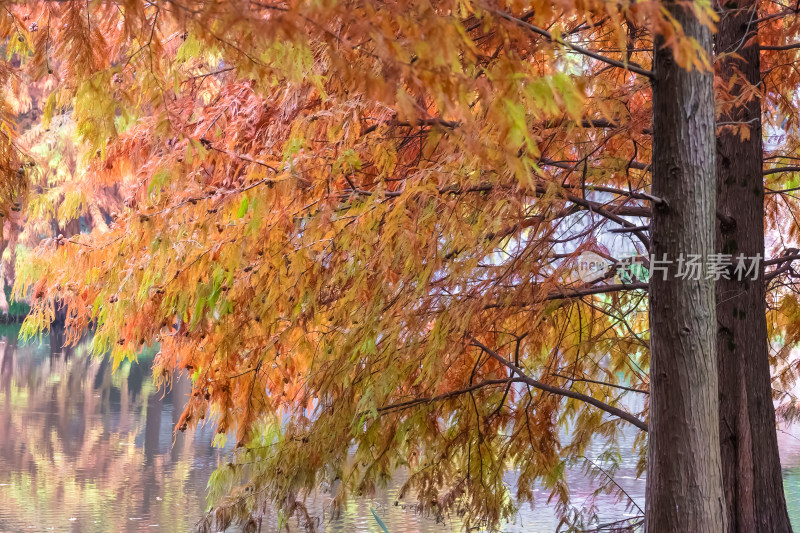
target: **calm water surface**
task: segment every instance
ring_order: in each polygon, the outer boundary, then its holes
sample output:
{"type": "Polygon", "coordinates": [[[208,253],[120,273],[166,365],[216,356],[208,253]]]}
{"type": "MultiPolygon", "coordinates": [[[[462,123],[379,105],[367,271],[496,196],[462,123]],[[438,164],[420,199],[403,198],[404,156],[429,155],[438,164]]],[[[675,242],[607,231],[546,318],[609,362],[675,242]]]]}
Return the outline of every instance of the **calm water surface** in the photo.
{"type": "MultiPolygon", "coordinates": [[[[189,532],[206,509],[206,479],[224,457],[224,451],[212,448],[213,427],[202,428],[194,434],[172,434],[190,387],[186,381],[176,380],[174,388],[165,394],[154,389],[150,379],[150,360],[145,354],[138,364],[124,364],[113,374],[110,362],[91,358],[83,345],[71,350],[52,350],[47,339],[18,346],[15,327],[0,327],[0,533],[34,531],[93,532],[141,531],[189,532]]],[[[339,520],[322,520],[321,531],[341,533],[381,532],[370,512],[374,508],[392,533],[436,533],[459,530],[455,522],[438,523],[415,513],[411,505],[396,504],[400,481],[375,499],[349,502],[339,520]]],[[[800,530],[800,429],[792,428],[779,434],[787,496],[794,526],[800,530]]],[[[515,523],[506,526],[506,532],[554,532],[557,523],[544,491],[533,509],[526,505],[515,523]]],[[[614,478],[642,508],[645,482],[635,478],[636,457],[626,458],[614,478]]],[[[610,521],[638,513],[609,497],[600,497],[597,502],[602,519],[610,521]]],[[[596,486],[577,469],[569,473],[575,503],[590,495],[596,486]]],[[[321,493],[308,504],[313,515],[323,516],[327,497],[321,493]]],[[[265,517],[263,533],[276,531],[274,517],[265,517]]],[[[604,450],[597,448],[590,451],[595,457],[604,450]]],[[[300,530],[293,521],[291,531],[300,530]]]]}

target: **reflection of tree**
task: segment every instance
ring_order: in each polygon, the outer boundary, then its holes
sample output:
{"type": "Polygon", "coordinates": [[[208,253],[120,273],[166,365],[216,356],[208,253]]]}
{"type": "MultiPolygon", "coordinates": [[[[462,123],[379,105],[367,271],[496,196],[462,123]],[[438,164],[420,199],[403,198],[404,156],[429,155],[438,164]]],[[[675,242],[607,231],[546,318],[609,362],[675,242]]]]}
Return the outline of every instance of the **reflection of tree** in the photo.
{"type": "MultiPolygon", "coordinates": [[[[171,451],[171,419],[181,412],[173,406],[173,396],[186,393],[176,389],[162,396],[146,375],[151,362],[124,364],[112,375],[110,364],[90,357],[88,345],[78,345],[70,358],[47,347],[15,346],[16,331],[0,340],[0,407],[0,461],[0,530],[55,527],[83,531],[107,531],[138,530],[143,524],[159,524],[165,531],[187,531],[194,524],[204,505],[204,486],[214,462],[214,452],[206,448],[209,436],[197,435],[203,444],[194,447],[192,436],[182,436],[171,451]],[[14,523],[4,524],[5,516],[13,516],[14,523]]],[[[179,379],[180,389],[187,388],[179,379]]]]}

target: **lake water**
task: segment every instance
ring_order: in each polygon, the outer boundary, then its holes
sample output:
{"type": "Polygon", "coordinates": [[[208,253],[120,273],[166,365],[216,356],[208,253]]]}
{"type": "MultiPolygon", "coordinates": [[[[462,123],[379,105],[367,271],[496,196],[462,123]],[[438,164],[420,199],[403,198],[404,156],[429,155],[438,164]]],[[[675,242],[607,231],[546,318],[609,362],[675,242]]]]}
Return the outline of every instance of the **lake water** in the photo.
{"type": "MultiPolygon", "coordinates": [[[[179,379],[167,394],[156,390],[150,381],[150,360],[145,353],[139,363],[124,364],[113,374],[110,362],[90,357],[85,345],[68,350],[52,349],[48,339],[19,346],[16,340],[17,328],[0,326],[0,533],[33,531],[90,532],[148,531],[189,532],[206,510],[206,480],[226,454],[212,447],[213,427],[173,437],[173,428],[189,390],[189,383],[179,379]]],[[[456,522],[442,524],[414,512],[413,507],[398,501],[399,481],[374,500],[349,501],[340,518],[331,521],[324,513],[327,498],[321,493],[310,501],[311,513],[323,518],[320,531],[343,533],[381,532],[371,512],[375,510],[392,533],[436,533],[459,530],[456,522]]],[[[779,433],[787,497],[794,527],[800,530],[800,428],[779,433]]],[[[534,509],[524,506],[516,522],[503,529],[508,532],[553,532],[557,524],[552,508],[547,505],[547,494],[541,493],[534,509]]],[[[635,478],[635,458],[626,459],[614,478],[642,508],[645,480],[635,478]]],[[[637,512],[607,496],[596,501],[603,521],[612,521],[637,512]]],[[[591,482],[576,470],[569,473],[573,500],[578,503],[595,489],[591,482]]],[[[275,516],[266,516],[262,528],[263,533],[276,531],[275,516]]],[[[291,531],[301,531],[292,520],[291,531]]]]}

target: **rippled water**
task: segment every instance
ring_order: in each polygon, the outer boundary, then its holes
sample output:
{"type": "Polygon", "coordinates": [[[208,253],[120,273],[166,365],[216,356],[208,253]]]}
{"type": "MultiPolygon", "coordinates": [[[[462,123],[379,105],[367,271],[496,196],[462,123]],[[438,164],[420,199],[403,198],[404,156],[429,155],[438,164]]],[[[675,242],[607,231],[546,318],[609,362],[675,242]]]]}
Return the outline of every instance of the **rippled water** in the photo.
{"type": "Polygon", "coordinates": [[[180,414],[183,397],[189,391],[187,383],[178,381],[174,389],[162,397],[152,386],[148,364],[125,364],[112,376],[110,362],[92,359],[84,346],[65,352],[51,352],[48,342],[16,346],[16,330],[6,328],[0,341],[0,531],[188,531],[204,508],[204,488],[209,474],[216,466],[220,452],[210,447],[211,431],[199,431],[195,436],[179,434],[173,444],[172,427],[180,414]]]}
{"type": "MultiPolygon", "coordinates": [[[[113,374],[110,362],[91,358],[83,345],[71,350],[51,350],[48,338],[21,346],[16,342],[16,327],[0,327],[0,532],[47,531],[90,532],[143,531],[189,532],[206,509],[206,481],[225,453],[211,447],[212,427],[173,437],[173,428],[190,387],[180,378],[166,395],[154,389],[150,379],[150,357],[144,353],[138,364],[124,364],[113,374]]],[[[322,518],[320,531],[362,533],[381,531],[372,515],[373,508],[392,533],[436,533],[459,530],[457,522],[438,523],[414,512],[413,507],[397,499],[401,479],[375,499],[350,501],[339,519],[331,520],[325,513],[327,498],[322,492],[308,503],[311,513],[322,518]]],[[[779,433],[787,498],[795,527],[800,529],[800,430],[779,433]]],[[[558,523],[542,491],[534,509],[524,506],[516,522],[503,529],[508,532],[552,532],[558,523]]],[[[644,480],[635,478],[636,457],[626,458],[614,477],[637,504],[643,507],[644,480]]],[[[608,496],[596,500],[603,521],[612,521],[638,512],[608,496]]],[[[568,472],[574,503],[588,497],[595,487],[579,470],[568,472]]],[[[267,516],[262,525],[263,533],[277,531],[274,517],[267,516]]],[[[602,453],[602,449],[592,449],[589,455],[602,453]]],[[[508,474],[509,486],[514,484],[513,474],[508,474]]],[[[297,532],[297,524],[292,521],[290,529],[297,532]]]]}

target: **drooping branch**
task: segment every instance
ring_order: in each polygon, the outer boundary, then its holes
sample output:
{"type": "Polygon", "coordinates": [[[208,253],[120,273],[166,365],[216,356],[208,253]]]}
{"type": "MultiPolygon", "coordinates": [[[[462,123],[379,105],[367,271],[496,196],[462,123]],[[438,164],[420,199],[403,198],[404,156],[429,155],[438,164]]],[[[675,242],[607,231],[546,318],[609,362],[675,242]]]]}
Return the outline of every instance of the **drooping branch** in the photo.
{"type": "MultiPolygon", "coordinates": [[[[581,197],[566,193],[565,198],[574,204],[582,206],[593,212],[597,213],[607,219],[616,223],[621,226],[628,228],[635,228],[636,225],[625,219],[596,202],[591,202],[581,197]]],[[[642,231],[633,230],[632,232],[642,243],[645,247],[649,249],[650,243],[649,237],[642,231]]]]}
{"type": "Polygon", "coordinates": [[[610,233],[625,233],[643,231],[649,231],[649,225],[641,225],[643,226],[628,227],[616,228],[612,228],[607,231],[610,233]]]}
{"type": "Polygon", "coordinates": [[[778,189],[765,189],[764,194],[787,194],[793,192],[800,191],[800,187],[792,187],[792,188],[776,190],[778,189]]]}
{"type": "Polygon", "coordinates": [[[798,14],[799,10],[796,8],[787,7],[784,11],[776,13],[772,13],[759,18],[752,21],[752,24],[757,24],[778,18],[781,18],[798,14]]]}
{"type": "Polygon", "coordinates": [[[577,298],[591,295],[634,290],[648,290],[649,286],[646,282],[635,282],[633,283],[612,284],[606,285],[600,285],[579,289],[559,291],[553,291],[546,296],[544,300],[553,300],[577,298]]]}
{"type": "Polygon", "coordinates": [[[490,10],[495,14],[519,26],[544,37],[548,40],[565,46],[578,53],[616,67],[633,72],[651,79],[654,77],[653,72],[647,70],[637,65],[616,60],[597,53],[559,38],[555,38],[551,33],[545,30],[513,16],[508,13],[498,10],[490,10]]]}
{"type": "Polygon", "coordinates": [[[649,284],[645,282],[633,282],[631,283],[609,284],[600,284],[578,289],[569,289],[555,290],[550,292],[543,297],[532,301],[502,302],[498,302],[488,303],[483,306],[483,310],[495,309],[505,307],[524,307],[548,301],[575,299],[598,294],[606,294],[619,292],[640,290],[647,291],[649,288],[649,284]]]}
{"type": "Polygon", "coordinates": [[[408,409],[423,404],[428,404],[449,399],[487,387],[491,386],[506,385],[523,382],[522,378],[509,378],[503,379],[486,380],[468,387],[456,390],[430,397],[416,398],[401,402],[393,403],[377,409],[378,412],[382,414],[392,411],[408,409]]]}
{"type": "Polygon", "coordinates": [[[634,388],[591,379],[585,378],[581,378],[571,377],[566,375],[554,373],[553,376],[559,377],[565,379],[575,382],[584,382],[607,386],[633,392],[649,395],[649,391],[634,388]]]}
{"type": "Polygon", "coordinates": [[[508,368],[519,377],[521,381],[530,386],[540,390],[554,394],[579,400],[589,404],[630,423],[637,427],[643,431],[648,431],[647,424],[630,413],[616,407],[607,404],[590,396],[577,392],[543,383],[528,376],[523,370],[500,355],[470,335],[471,343],[508,368]]]}
{"type": "Polygon", "coordinates": [[[796,49],[800,48],[800,43],[791,43],[783,45],[761,45],[759,50],[778,51],[782,51],[796,49]]]}
{"type": "Polygon", "coordinates": [[[784,255],[776,258],[764,260],[764,266],[770,266],[784,263],[785,262],[800,259],[800,254],[796,248],[790,248],[785,251],[784,255]]]}
{"type": "MultiPolygon", "coordinates": [[[[561,168],[566,170],[575,171],[582,165],[582,161],[557,161],[546,158],[541,158],[538,162],[546,166],[552,166],[557,168],[561,168]]],[[[632,161],[627,164],[629,168],[646,171],[650,171],[650,165],[636,161],[632,161]]]]}
{"type": "Polygon", "coordinates": [[[769,281],[789,271],[792,267],[792,262],[800,258],[800,254],[797,249],[792,248],[786,250],[782,256],[764,261],[764,266],[772,266],[776,264],[777,268],[771,272],[764,274],[765,281],[769,281]]]}
{"type": "Polygon", "coordinates": [[[785,166],[787,167],[782,167],[766,169],[763,171],[763,175],[768,175],[785,172],[795,172],[800,171],[800,166],[785,166]]]}

